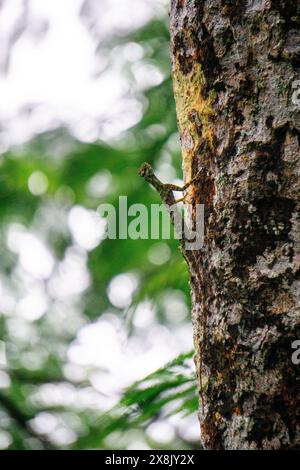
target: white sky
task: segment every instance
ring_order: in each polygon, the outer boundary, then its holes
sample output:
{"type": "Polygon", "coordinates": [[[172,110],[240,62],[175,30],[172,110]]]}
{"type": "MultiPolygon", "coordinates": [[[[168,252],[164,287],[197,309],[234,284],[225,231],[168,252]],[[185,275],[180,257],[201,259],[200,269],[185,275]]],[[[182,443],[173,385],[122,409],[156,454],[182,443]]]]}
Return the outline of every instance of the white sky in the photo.
{"type": "MultiPolygon", "coordinates": [[[[128,85],[117,64],[96,79],[96,74],[103,66],[105,58],[95,54],[96,43],[93,36],[100,38],[114,33],[115,29],[126,31],[147,21],[151,15],[158,14],[166,0],[88,0],[87,4],[91,17],[83,21],[79,14],[84,0],[29,0],[29,15],[26,28],[11,50],[8,74],[3,73],[4,63],[0,64],[2,71],[0,78],[0,122],[2,126],[1,144],[4,148],[12,144],[18,144],[27,140],[36,133],[55,127],[60,124],[66,124],[77,138],[84,141],[92,141],[98,138],[112,138],[141,118],[142,106],[129,92],[128,85]],[[25,112],[29,105],[38,105],[31,113],[25,112]],[[109,121],[100,129],[99,120],[109,121]],[[49,25],[45,33],[41,33],[43,24],[49,25]]],[[[13,30],[20,20],[23,0],[6,0],[0,14],[0,38],[7,46],[13,30]]]]}

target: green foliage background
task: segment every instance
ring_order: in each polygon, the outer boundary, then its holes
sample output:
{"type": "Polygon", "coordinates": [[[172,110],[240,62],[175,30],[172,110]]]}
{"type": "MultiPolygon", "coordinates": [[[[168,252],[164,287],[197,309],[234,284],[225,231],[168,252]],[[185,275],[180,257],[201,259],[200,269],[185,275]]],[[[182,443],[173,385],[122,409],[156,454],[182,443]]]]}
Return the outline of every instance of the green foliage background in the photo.
{"type": "MultiPolygon", "coordinates": [[[[127,314],[129,335],[132,327],[130,320],[140,302],[148,298],[155,307],[158,323],[168,324],[162,300],[166,292],[181,291],[189,308],[189,292],[187,268],[179,252],[176,240],[168,242],[172,255],[168,262],[159,266],[152,265],[147,255],[157,241],[149,240],[105,240],[88,254],[88,268],[91,286],[77,298],[76,308],[80,310],[80,323],[68,325],[69,310],[76,307],[65,304],[65,319],[63,324],[57,324],[50,315],[56,301],[49,296],[49,312],[32,322],[24,334],[18,334],[18,317],[0,310],[0,336],[6,345],[7,364],[0,373],[10,377],[10,385],[0,389],[0,428],[11,437],[9,449],[69,448],[73,449],[106,448],[127,448],[138,432],[150,448],[167,448],[147,435],[147,427],[161,417],[196,413],[197,403],[194,374],[190,352],[177,358],[166,366],[125,390],[120,402],[109,411],[58,403],[46,404],[34,399],[38,391],[51,384],[70,386],[74,393],[90,387],[89,376],[72,383],[65,373],[68,347],[76,337],[79,327],[95,321],[108,309],[121,317],[127,314]],[[111,306],[107,291],[107,287],[116,274],[129,272],[139,276],[139,285],[134,297],[133,304],[126,313],[111,306]],[[76,438],[68,445],[63,446],[53,441],[47,432],[38,432],[32,424],[41,413],[46,413],[74,431],[76,438]]],[[[155,168],[166,162],[176,170],[177,178],[181,178],[181,160],[170,72],[167,17],[155,19],[129,35],[115,37],[101,46],[107,50],[108,59],[116,47],[121,52],[128,42],[138,43],[145,50],[141,62],[153,65],[161,71],[164,77],[162,83],[138,93],[144,105],[143,117],[135,127],[130,129],[115,143],[84,144],[75,140],[65,128],[38,136],[26,146],[11,149],[1,156],[0,165],[1,267],[0,278],[5,292],[10,292],[13,298],[22,298],[22,285],[18,277],[18,255],[7,246],[7,234],[12,224],[33,231],[46,243],[58,263],[63,260],[72,243],[72,238],[66,222],[70,208],[75,204],[95,211],[101,202],[109,202],[117,206],[119,195],[128,195],[128,203],[142,203],[148,205],[159,202],[157,194],[138,177],[137,171],[142,161],[149,161],[155,168]],[[92,177],[107,171],[111,176],[110,190],[102,198],[92,197],[86,189],[92,177]],[[48,178],[48,191],[40,196],[33,195],[28,188],[28,179],[34,171],[42,171],[48,178]]],[[[194,448],[199,444],[176,434],[168,448],[194,448]]],[[[134,87],[134,80],[130,63],[125,63],[123,72],[134,87]]]]}

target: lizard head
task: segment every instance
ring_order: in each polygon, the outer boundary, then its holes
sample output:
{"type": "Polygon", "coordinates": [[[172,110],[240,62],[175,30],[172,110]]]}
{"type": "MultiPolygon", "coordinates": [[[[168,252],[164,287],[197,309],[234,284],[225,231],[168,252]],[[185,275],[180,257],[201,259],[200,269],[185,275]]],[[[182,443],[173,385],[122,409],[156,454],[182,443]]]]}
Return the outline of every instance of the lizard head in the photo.
{"type": "Polygon", "coordinates": [[[145,179],[145,180],[149,180],[154,174],[153,170],[150,164],[146,163],[143,163],[139,170],[139,175],[145,179]]]}

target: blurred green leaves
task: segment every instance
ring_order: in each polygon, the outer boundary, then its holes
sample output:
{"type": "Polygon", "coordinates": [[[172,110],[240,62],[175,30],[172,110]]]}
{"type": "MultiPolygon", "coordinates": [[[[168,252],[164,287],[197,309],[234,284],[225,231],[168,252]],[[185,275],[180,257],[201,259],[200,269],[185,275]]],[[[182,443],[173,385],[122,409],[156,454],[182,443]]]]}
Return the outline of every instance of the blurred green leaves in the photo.
{"type": "MultiPolygon", "coordinates": [[[[138,430],[145,429],[149,424],[158,418],[162,419],[177,414],[187,414],[196,413],[198,405],[198,401],[195,392],[195,378],[191,363],[193,351],[179,356],[162,368],[150,374],[142,380],[135,383],[126,390],[118,405],[116,406],[98,420],[93,435],[94,442],[93,446],[98,447],[100,442],[106,442],[108,437],[114,433],[125,434],[131,430],[138,430]]],[[[178,438],[169,446],[174,449],[178,448],[189,448],[188,444],[178,438]]],[[[155,448],[162,448],[159,442],[151,442],[151,437],[147,436],[148,443],[155,448]]],[[[81,441],[75,445],[85,446],[88,441],[84,436],[81,441]]]]}
{"type": "MultiPolygon", "coordinates": [[[[167,19],[152,19],[142,28],[127,36],[117,36],[99,47],[107,50],[109,68],[110,52],[130,44],[138,44],[143,52],[139,60],[124,62],[123,68],[132,92],[143,105],[143,117],[137,124],[109,144],[104,142],[88,144],[77,141],[63,128],[41,134],[27,144],[10,150],[0,156],[0,252],[1,260],[0,283],[0,338],[7,343],[7,366],[0,371],[0,437],[9,449],[67,448],[77,449],[98,448],[128,448],[132,442],[141,439],[150,448],[190,448],[196,445],[192,439],[186,439],[174,424],[174,436],[167,442],[158,442],[146,431],[152,423],[166,422],[170,416],[196,414],[197,400],[194,372],[191,366],[191,353],[181,355],[162,368],[126,388],[124,394],[118,391],[119,403],[112,407],[98,405],[108,398],[92,384],[96,365],[73,364],[69,357],[70,345],[77,343],[81,328],[108,314],[124,322],[128,334],[135,334],[135,341],[145,342],[139,327],[134,324],[134,316],[143,302],[151,302],[156,324],[172,333],[179,322],[191,322],[186,313],[190,308],[187,266],[179,253],[177,240],[104,240],[90,250],[79,244],[70,223],[70,215],[75,206],[97,215],[97,207],[104,202],[118,206],[119,196],[126,195],[129,203],[160,204],[158,196],[137,174],[141,162],[148,161],[157,169],[165,169],[166,178],[181,179],[181,160],[170,72],[167,19]],[[28,244],[20,248],[22,240],[28,236],[40,241],[53,263],[49,276],[36,276],[22,264],[22,255],[28,261],[28,244]],[[109,295],[109,285],[121,274],[135,276],[137,283],[129,306],[122,308],[113,303],[109,295]],[[149,74],[149,84],[142,86],[139,80],[140,70],[149,74]],[[151,72],[159,79],[151,84],[151,72]],[[4,386],[1,390],[1,373],[4,386]]],[[[142,333],[147,336],[147,326],[142,333]]]]}

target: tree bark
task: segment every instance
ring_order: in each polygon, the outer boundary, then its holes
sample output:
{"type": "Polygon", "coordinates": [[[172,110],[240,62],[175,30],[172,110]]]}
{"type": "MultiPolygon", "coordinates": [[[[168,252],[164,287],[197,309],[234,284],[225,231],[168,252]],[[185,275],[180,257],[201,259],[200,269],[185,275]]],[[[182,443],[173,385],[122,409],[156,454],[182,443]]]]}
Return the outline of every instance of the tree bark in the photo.
{"type": "Polygon", "coordinates": [[[197,174],[201,165],[208,171],[190,191],[193,202],[205,204],[205,240],[203,249],[189,254],[189,264],[193,306],[193,320],[196,368],[199,381],[201,440],[205,449],[291,449],[300,447],[300,413],[299,366],[293,363],[291,342],[300,339],[300,153],[299,149],[300,127],[300,104],[295,87],[300,86],[300,31],[300,4],[294,0],[171,0],[170,21],[172,63],[175,99],[182,146],[184,178],[188,180],[197,174]]]}

